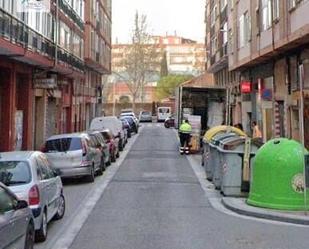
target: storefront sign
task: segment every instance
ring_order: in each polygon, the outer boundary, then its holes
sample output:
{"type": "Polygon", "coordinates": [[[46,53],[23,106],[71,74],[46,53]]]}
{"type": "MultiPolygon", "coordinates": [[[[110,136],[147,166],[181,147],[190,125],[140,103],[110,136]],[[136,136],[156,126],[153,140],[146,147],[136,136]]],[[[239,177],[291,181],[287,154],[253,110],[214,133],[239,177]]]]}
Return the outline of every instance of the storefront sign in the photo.
{"type": "Polygon", "coordinates": [[[270,89],[263,89],[261,93],[261,99],[264,100],[268,101],[272,101],[272,90],[270,89]]]}
{"type": "Polygon", "coordinates": [[[55,78],[43,78],[41,79],[35,79],[34,82],[34,87],[40,89],[53,89],[57,87],[57,83],[55,78]]]}
{"type": "Polygon", "coordinates": [[[251,86],[252,86],[251,82],[247,81],[243,81],[242,83],[241,81],[241,93],[251,93],[251,89],[252,91],[251,86]]]}

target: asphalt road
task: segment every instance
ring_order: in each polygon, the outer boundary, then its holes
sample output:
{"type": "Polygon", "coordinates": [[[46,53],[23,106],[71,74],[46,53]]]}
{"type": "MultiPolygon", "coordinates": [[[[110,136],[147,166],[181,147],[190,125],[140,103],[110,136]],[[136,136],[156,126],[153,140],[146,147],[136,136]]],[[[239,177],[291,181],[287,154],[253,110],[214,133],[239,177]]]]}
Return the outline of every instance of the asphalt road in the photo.
{"type": "Polygon", "coordinates": [[[203,191],[186,157],[177,154],[177,141],[175,132],[171,129],[165,129],[154,124],[153,126],[146,125],[118,171],[108,186],[72,244],[71,249],[186,249],[303,249],[308,248],[309,242],[308,238],[309,228],[283,224],[262,222],[258,220],[249,220],[228,215],[212,208],[203,191]]]}

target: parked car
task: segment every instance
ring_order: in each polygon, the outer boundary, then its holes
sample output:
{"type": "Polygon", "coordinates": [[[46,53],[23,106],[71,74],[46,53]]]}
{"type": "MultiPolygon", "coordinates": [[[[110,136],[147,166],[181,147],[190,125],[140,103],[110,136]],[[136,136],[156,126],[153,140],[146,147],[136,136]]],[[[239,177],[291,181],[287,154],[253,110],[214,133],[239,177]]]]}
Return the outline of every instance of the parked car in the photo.
{"type": "Polygon", "coordinates": [[[167,118],[164,122],[165,129],[166,128],[175,127],[175,120],[174,116],[171,116],[167,118]]]}
{"type": "Polygon", "coordinates": [[[149,111],[141,111],[139,115],[139,122],[152,122],[152,113],[149,111]]]}
{"type": "Polygon", "coordinates": [[[105,141],[104,137],[101,133],[100,131],[88,131],[88,134],[91,136],[95,137],[97,145],[97,147],[101,149],[102,157],[103,155],[104,166],[109,166],[111,163],[111,156],[109,148],[106,141],[105,141]]]}
{"type": "Polygon", "coordinates": [[[110,130],[106,129],[101,131],[100,131],[104,138],[109,148],[110,153],[111,157],[111,162],[115,162],[117,157],[119,157],[119,148],[118,146],[119,142],[119,138],[115,138],[110,130]]]}
{"type": "Polygon", "coordinates": [[[90,126],[90,130],[98,130],[109,129],[113,134],[114,138],[119,138],[119,144],[118,142],[119,151],[121,151],[124,149],[125,143],[125,136],[123,128],[122,123],[117,117],[113,116],[109,116],[105,117],[100,117],[94,118],[91,122],[90,126]]]}
{"type": "Polygon", "coordinates": [[[136,116],[134,112],[128,112],[130,111],[126,112],[122,112],[120,115],[120,118],[128,116],[132,117],[137,124],[139,125],[139,120],[136,116]]]}
{"type": "Polygon", "coordinates": [[[95,159],[95,163],[96,163],[100,164],[101,170],[100,168],[97,172],[98,175],[102,175],[104,170],[105,170],[105,163],[103,147],[104,146],[98,139],[98,135],[88,133],[88,134],[90,138],[90,143],[91,147],[95,148],[96,150],[95,159]]]}
{"type": "Polygon", "coordinates": [[[133,132],[138,133],[139,126],[138,124],[132,116],[124,116],[120,117],[120,120],[127,120],[129,122],[130,126],[131,133],[133,132]]]}
{"type": "Polygon", "coordinates": [[[101,174],[103,170],[101,159],[102,155],[99,154],[99,149],[95,147],[95,144],[91,142],[90,136],[86,133],[72,133],[70,134],[64,134],[56,135],[52,136],[46,140],[43,150],[47,156],[51,164],[52,168],[59,170],[60,175],[62,178],[81,177],[85,177],[88,182],[93,182],[95,179],[95,173],[101,174]]]}
{"type": "Polygon", "coordinates": [[[60,219],[64,216],[65,210],[65,200],[63,192],[63,186],[60,177],[52,169],[47,158],[43,153],[36,151],[21,151],[17,152],[9,152],[1,153],[0,162],[0,181],[6,185],[21,200],[27,201],[34,217],[34,227],[36,232],[35,237],[37,241],[45,241],[47,237],[47,224],[53,219],[60,219]]]}
{"type": "Polygon", "coordinates": [[[0,183],[0,245],[0,249],[18,248],[23,249],[32,249],[34,244],[35,234],[34,225],[34,221],[33,216],[31,210],[28,206],[27,202],[23,200],[19,200],[16,195],[7,188],[4,184],[0,183]]]}
{"type": "Polygon", "coordinates": [[[131,132],[131,127],[127,119],[119,119],[122,121],[123,127],[126,131],[127,133],[127,137],[130,138],[131,138],[131,134],[132,130],[131,132]]]}

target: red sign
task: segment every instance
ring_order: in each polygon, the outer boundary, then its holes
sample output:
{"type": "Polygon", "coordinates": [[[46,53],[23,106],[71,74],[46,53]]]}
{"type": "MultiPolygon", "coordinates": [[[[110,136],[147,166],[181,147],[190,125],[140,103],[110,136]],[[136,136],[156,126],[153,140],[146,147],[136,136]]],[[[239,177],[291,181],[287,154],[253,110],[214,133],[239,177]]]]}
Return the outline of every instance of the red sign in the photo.
{"type": "Polygon", "coordinates": [[[241,93],[251,93],[251,84],[252,86],[251,82],[247,81],[243,81],[242,83],[241,81],[241,93]]]}

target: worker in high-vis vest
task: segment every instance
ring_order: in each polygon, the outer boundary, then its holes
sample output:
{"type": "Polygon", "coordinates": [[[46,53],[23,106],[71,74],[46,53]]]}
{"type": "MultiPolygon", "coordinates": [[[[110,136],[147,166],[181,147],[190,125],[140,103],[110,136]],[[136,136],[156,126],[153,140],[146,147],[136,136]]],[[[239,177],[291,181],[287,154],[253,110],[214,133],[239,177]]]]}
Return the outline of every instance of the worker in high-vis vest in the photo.
{"type": "Polygon", "coordinates": [[[182,154],[187,153],[185,154],[189,154],[189,145],[191,137],[192,128],[188,120],[186,118],[181,125],[179,129],[180,145],[180,153],[182,154]]]}

